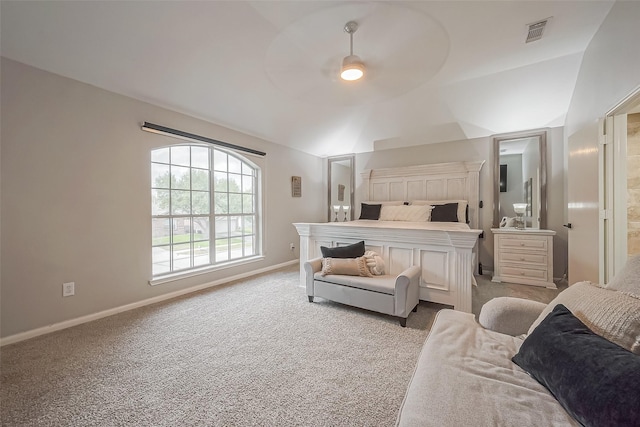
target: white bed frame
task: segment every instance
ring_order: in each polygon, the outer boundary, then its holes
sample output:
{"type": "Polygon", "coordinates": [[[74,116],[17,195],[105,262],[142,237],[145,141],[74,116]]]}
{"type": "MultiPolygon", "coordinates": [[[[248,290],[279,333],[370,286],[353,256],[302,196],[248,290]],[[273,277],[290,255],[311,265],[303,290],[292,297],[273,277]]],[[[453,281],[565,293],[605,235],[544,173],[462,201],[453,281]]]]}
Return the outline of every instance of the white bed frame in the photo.
{"type": "Polygon", "coordinates": [[[477,229],[479,201],[479,172],[485,161],[434,164],[408,167],[365,170],[362,174],[362,200],[375,201],[450,200],[468,200],[470,229],[427,229],[418,226],[395,224],[391,228],[375,221],[344,223],[294,223],[300,236],[300,282],[304,287],[305,281],[304,263],[308,260],[321,256],[320,246],[342,246],[364,240],[368,250],[376,251],[383,256],[389,274],[398,274],[414,264],[421,267],[420,299],[453,306],[456,310],[471,312],[471,294],[477,239],[482,230],[477,229]]]}

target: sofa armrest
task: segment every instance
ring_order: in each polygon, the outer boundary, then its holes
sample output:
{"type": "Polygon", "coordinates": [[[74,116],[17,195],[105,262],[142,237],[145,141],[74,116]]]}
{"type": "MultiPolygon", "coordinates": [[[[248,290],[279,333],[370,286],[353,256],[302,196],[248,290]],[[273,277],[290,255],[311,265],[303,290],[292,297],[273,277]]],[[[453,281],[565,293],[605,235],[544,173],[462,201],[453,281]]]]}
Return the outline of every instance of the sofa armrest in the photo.
{"type": "Polygon", "coordinates": [[[314,274],[322,270],[322,257],[318,257],[310,260],[304,263],[306,290],[308,296],[314,296],[314,274]]]}
{"type": "Polygon", "coordinates": [[[505,334],[515,336],[527,333],[529,328],[542,312],[547,305],[543,303],[520,298],[508,297],[499,297],[489,301],[482,306],[478,321],[484,328],[505,334]]]}
{"type": "Polygon", "coordinates": [[[419,302],[419,283],[421,272],[420,266],[411,266],[398,275],[395,282],[395,315],[397,316],[406,318],[413,309],[419,302]]]}

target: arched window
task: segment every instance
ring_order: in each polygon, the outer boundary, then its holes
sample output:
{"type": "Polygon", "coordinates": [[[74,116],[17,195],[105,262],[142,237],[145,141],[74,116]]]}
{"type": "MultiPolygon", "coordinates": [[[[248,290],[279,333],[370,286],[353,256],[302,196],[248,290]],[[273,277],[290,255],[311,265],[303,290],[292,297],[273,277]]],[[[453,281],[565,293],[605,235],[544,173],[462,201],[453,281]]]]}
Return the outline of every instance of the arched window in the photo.
{"type": "Polygon", "coordinates": [[[171,146],[152,150],[151,158],[152,226],[152,270],[154,278],[171,273],[193,270],[253,257],[260,254],[258,234],[258,186],[259,168],[248,160],[239,155],[208,146],[191,144],[171,146]]]}

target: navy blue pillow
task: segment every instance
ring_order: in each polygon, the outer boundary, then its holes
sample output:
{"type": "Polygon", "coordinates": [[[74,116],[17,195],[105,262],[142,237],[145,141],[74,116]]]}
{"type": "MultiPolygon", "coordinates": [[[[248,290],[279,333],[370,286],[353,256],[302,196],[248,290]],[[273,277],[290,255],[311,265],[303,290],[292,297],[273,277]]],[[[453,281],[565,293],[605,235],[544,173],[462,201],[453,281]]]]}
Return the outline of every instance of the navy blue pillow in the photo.
{"type": "Polygon", "coordinates": [[[433,205],[433,208],[431,212],[431,222],[459,222],[457,214],[458,207],[458,203],[448,203],[440,205],[433,205]]]}
{"type": "Polygon", "coordinates": [[[381,204],[369,204],[361,203],[361,213],[359,219],[363,219],[378,220],[380,216],[381,204]]]}
{"type": "Polygon", "coordinates": [[[585,426],[640,426],[640,357],[594,333],[579,320],[563,304],[558,304],[524,341],[519,352],[511,359],[550,391],[569,414],[585,426]]]}
{"type": "Polygon", "coordinates": [[[363,256],[365,252],[365,244],[364,240],[359,242],[351,245],[335,247],[330,248],[323,246],[320,247],[322,254],[323,258],[355,258],[363,256]]]}

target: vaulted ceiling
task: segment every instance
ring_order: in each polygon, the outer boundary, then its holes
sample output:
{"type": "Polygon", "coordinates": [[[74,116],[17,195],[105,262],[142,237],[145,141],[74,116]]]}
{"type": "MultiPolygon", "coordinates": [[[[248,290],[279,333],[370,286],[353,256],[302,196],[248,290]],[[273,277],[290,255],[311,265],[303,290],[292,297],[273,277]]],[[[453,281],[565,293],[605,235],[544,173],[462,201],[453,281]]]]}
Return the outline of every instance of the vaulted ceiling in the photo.
{"type": "Polygon", "coordinates": [[[2,56],[96,86],[235,129],[242,132],[320,156],[467,139],[501,133],[563,125],[584,51],[612,6],[613,1],[391,1],[387,2],[271,1],[1,1],[0,39],[2,56]],[[337,77],[342,58],[349,54],[349,37],[342,27],[352,19],[360,25],[353,39],[353,50],[364,62],[368,73],[362,81],[347,83],[337,77]],[[542,39],[526,44],[527,25],[550,17],[542,39]]]}

